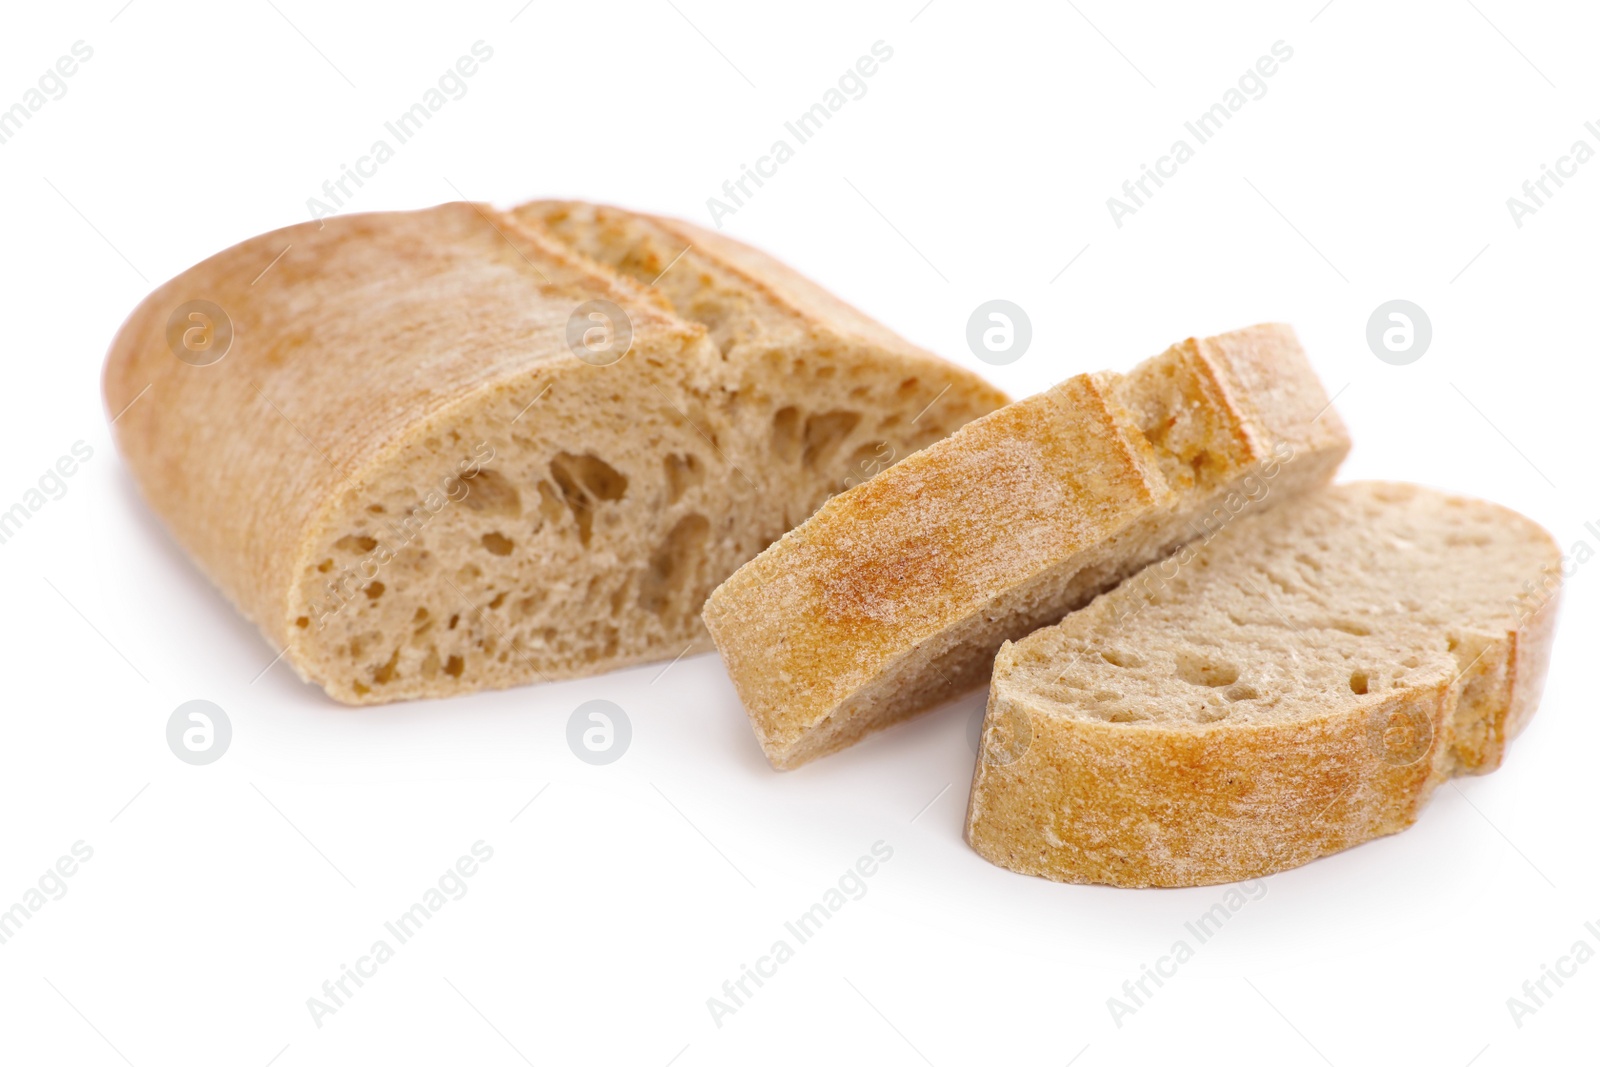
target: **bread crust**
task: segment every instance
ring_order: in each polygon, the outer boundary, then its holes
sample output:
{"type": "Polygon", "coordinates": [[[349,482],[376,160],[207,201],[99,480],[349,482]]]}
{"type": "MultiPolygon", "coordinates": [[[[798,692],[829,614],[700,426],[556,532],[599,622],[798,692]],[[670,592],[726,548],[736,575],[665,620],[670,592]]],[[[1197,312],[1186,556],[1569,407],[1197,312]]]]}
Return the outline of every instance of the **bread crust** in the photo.
{"type": "MultiPolygon", "coordinates": [[[[1431,676],[1365,699],[1355,710],[1305,714],[1284,721],[1171,725],[1081,718],[1051,707],[1019,679],[1029,642],[1007,643],[998,655],[964,834],[975,851],[998,866],[1059,881],[1133,887],[1195,886],[1245,880],[1292,867],[1412,825],[1434,790],[1453,775],[1486,773],[1501,765],[1508,742],[1525,726],[1538,702],[1552,643],[1559,596],[1515,612],[1511,596],[1499,618],[1453,620],[1447,625],[1453,655],[1432,666],[1431,676]],[[1426,751],[1405,751],[1399,759],[1380,737],[1389,724],[1426,728],[1426,751]]],[[[1526,537],[1528,577],[1559,572],[1560,551],[1548,533],[1518,514],[1493,508],[1526,537]]],[[[1118,618],[1136,578],[1079,612],[1086,620],[1118,618]]],[[[1369,486],[1359,483],[1325,492],[1361,492],[1369,486]]],[[[1206,566],[1204,549],[1191,563],[1206,566]]]]}
{"type": "Polygon", "coordinates": [[[766,755],[776,769],[794,768],[983,683],[1000,644],[1059,618],[1119,578],[1202,532],[1185,524],[1206,514],[1250,473],[1287,455],[1293,458],[1271,492],[1272,503],[1325,483],[1348,449],[1348,438],[1288,326],[1263,325],[1204,340],[1188,339],[1128,375],[1081,375],[969,424],[944,440],[834,499],[714,590],[703,613],[766,755]]]}

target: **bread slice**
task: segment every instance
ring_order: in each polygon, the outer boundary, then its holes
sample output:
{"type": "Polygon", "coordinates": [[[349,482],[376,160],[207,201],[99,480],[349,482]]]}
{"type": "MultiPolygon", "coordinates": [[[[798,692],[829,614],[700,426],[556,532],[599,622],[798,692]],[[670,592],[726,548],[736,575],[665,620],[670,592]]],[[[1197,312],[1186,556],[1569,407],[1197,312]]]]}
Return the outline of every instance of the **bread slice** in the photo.
{"type": "Polygon", "coordinates": [[[1410,825],[1433,790],[1451,775],[1492,771],[1538,704],[1550,651],[1560,579],[1560,553],[1551,536],[1534,522],[1500,507],[1403,484],[1359,483],[1329,488],[1289,508],[1244,517],[1208,542],[1155,564],[1059,623],[1000,650],[965,825],[972,848],[997,865],[1058,880],[1130,886],[1190,886],[1268,875],[1410,825]]]}
{"type": "MultiPolygon", "coordinates": [[[[1005,402],[998,390],[815,294],[753,249],[737,252],[773,280],[749,283],[730,272],[718,282],[754,310],[742,344],[721,351],[696,313],[576,252],[533,219],[460,202],[417,212],[338,217],[253,238],[185,272],[153,293],[123,326],[108,355],[103,385],[119,443],[149,502],[190,554],[301,674],[344,703],[373,703],[581,675],[679,654],[704,633],[697,613],[709,589],[843,485],[865,457],[908,454],[1005,402]],[[179,358],[191,300],[217,305],[233,328],[232,346],[219,361],[179,358]],[[620,308],[608,355],[605,320],[588,316],[596,299],[620,308]],[[794,326],[780,340],[761,323],[781,315],[794,326]],[[568,342],[589,336],[597,352],[568,342]]],[[[721,262],[720,249],[704,253],[709,270],[721,262]]]]}
{"type": "Polygon", "coordinates": [[[957,433],[834,499],[715,590],[705,607],[705,619],[772,766],[794,768],[985,682],[999,645],[1059,619],[1117,581],[1195,537],[1214,532],[1244,510],[1267,508],[1327,483],[1348,449],[1348,438],[1289,327],[1264,324],[1206,340],[1190,339],[1122,374],[1084,374],[969,424],[957,433]]]}

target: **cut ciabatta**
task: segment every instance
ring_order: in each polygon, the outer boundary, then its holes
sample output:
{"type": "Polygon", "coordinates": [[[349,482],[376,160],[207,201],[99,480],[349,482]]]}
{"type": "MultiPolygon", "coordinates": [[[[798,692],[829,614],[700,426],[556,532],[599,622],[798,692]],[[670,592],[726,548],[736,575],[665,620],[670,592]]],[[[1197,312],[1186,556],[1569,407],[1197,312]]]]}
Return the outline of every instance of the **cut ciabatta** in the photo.
{"type": "Polygon", "coordinates": [[[1189,339],[1129,373],[1081,375],[983,418],[834,499],[714,590],[704,615],[768,760],[780,770],[798,766],[985,682],[999,645],[1059,619],[1120,579],[1197,536],[1209,535],[1245,508],[1265,508],[1326,484],[1349,448],[1348,437],[1290,328],[1266,324],[1205,340],[1189,339]]]}
{"type": "Polygon", "coordinates": [[[1209,541],[1148,568],[1058,624],[1004,647],[997,659],[967,816],[966,839],[979,854],[1002,867],[1058,880],[1140,887],[1213,884],[1262,876],[1409,826],[1433,790],[1451,775],[1492,771],[1537,706],[1552,642],[1560,569],[1560,550],[1542,527],[1505,508],[1403,484],[1357,483],[1327,489],[1286,508],[1244,517],[1209,541]]]}
{"type": "Polygon", "coordinates": [[[108,355],[103,385],[119,444],[149,503],[197,562],[299,672],[348,704],[455,694],[675,657],[704,633],[697,613],[710,588],[848,481],[863,456],[912,452],[1006,399],[979,378],[912,346],[839,304],[824,310],[808,286],[791,295],[783,268],[750,249],[739,254],[771,281],[722,283],[764,314],[784,312],[799,326],[755,358],[713,344],[710,330],[661,295],[575,252],[534,220],[466,203],[420,211],[332,218],[253,238],[186,271],[147,298],[120,331],[108,355]],[[215,313],[185,318],[196,299],[221,308],[234,338],[220,361],[204,350],[215,313]],[[620,325],[578,310],[597,299],[621,309],[620,325]],[[573,336],[599,346],[580,359],[573,336]]]}

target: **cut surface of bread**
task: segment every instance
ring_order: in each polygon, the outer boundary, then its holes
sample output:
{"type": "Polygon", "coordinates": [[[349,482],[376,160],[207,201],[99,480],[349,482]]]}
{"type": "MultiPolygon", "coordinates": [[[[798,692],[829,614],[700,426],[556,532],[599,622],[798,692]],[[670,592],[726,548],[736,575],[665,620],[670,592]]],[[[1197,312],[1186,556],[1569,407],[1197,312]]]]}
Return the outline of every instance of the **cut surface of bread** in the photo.
{"type": "Polygon", "coordinates": [[[799,766],[985,682],[1000,644],[1059,619],[1120,579],[1195,537],[1209,536],[1247,510],[1262,510],[1327,483],[1348,449],[1348,437],[1289,327],[1266,324],[1203,340],[1190,339],[1122,374],[1081,375],[987,416],[833,499],[713,592],[704,615],[769,761],[780,770],[799,766]]]}
{"type": "Polygon", "coordinates": [[[755,310],[737,345],[718,349],[715,323],[695,321],[697,283],[655,290],[583,255],[584,226],[556,235],[533,215],[456,202],[417,212],[345,216],[265,234],[219,254],[163,285],[134,312],[110,348],[103,382],[119,445],[150,504],[193,558],[301,674],[344,703],[374,703],[576,676],[681,654],[704,635],[698,612],[708,590],[848,482],[866,457],[909,454],[1005,402],[998,390],[847,310],[822,313],[808,294],[790,297],[785,267],[729,241],[702,255],[710,273],[730,246],[768,281],[722,283],[755,310]],[[224,356],[206,364],[178,357],[172,317],[197,299],[222,310],[234,337],[224,356]],[[762,316],[785,316],[795,326],[778,341],[762,316]]]}
{"type": "Polygon", "coordinates": [[[1002,867],[1058,880],[1130,886],[1186,886],[1252,879],[1410,826],[1434,789],[1451,775],[1492,771],[1537,706],[1549,658],[1559,586],[1560,552],[1547,531],[1505,508],[1403,484],[1356,483],[1323,490],[1289,507],[1245,517],[1216,536],[1148,568],[1061,622],[1000,650],[968,810],[966,837],[979,854],[1002,867]]]}

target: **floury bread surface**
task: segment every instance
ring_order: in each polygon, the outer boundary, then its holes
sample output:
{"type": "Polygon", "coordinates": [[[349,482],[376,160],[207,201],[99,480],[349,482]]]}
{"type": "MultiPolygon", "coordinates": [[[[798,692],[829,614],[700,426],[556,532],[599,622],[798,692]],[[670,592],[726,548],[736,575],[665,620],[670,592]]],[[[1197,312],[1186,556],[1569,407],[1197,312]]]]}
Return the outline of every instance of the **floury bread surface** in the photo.
{"type": "Polygon", "coordinates": [[[342,702],[371,703],[568,677],[679,654],[704,635],[698,609],[712,587],[844,485],[1005,403],[983,380],[912,346],[758,252],[691,227],[569,204],[559,233],[540,221],[547,205],[507,213],[459,202],[417,212],[336,217],[250,239],[165,283],[135,311],[112,344],[103,382],[119,445],[148,502],[201,567],[299,672],[342,702]],[[585,229],[605,220],[681,244],[634,249],[585,229]],[[588,258],[585,247],[625,265],[671,268],[654,289],[588,258]],[[219,346],[225,324],[233,338],[220,360],[204,350],[211,329],[219,346]],[[225,316],[184,317],[197,300],[225,316]]]}
{"type": "Polygon", "coordinates": [[[1148,568],[1061,622],[1000,650],[968,809],[967,839],[982,856],[1006,868],[1059,880],[1130,886],[1186,886],[1250,879],[1410,826],[1435,788],[1453,775],[1491,772],[1538,706],[1553,637],[1561,558],[1553,538],[1537,524],[1504,508],[1412,486],[1360,482],[1327,489],[1289,507],[1241,518],[1206,544],[1148,568]]]}
{"type": "Polygon", "coordinates": [[[1209,536],[1243,510],[1267,508],[1326,484],[1349,448],[1346,433],[1289,327],[1264,324],[1205,340],[1187,339],[1127,374],[1083,374],[983,418],[834,499],[716,589],[704,615],[769,761],[779,769],[796,767],[985,682],[1000,644],[1057,620],[1115,582],[1197,536],[1209,536]]]}

